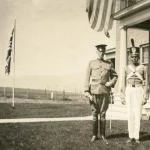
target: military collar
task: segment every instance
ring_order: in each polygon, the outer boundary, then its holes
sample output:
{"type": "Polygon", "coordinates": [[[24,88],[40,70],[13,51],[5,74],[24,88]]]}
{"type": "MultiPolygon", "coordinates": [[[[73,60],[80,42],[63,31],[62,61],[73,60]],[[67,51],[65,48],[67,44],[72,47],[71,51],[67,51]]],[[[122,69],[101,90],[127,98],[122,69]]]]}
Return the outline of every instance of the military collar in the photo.
{"type": "Polygon", "coordinates": [[[97,59],[100,63],[104,62],[102,63],[106,63],[110,64],[111,62],[107,60],[97,58],[97,59]]]}
{"type": "Polygon", "coordinates": [[[135,65],[134,65],[131,61],[131,64],[130,65],[135,68],[139,66],[140,65],[139,62],[137,66],[135,65]]]}
{"type": "Polygon", "coordinates": [[[97,58],[98,61],[103,62],[104,62],[104,59],[97,58]]]}

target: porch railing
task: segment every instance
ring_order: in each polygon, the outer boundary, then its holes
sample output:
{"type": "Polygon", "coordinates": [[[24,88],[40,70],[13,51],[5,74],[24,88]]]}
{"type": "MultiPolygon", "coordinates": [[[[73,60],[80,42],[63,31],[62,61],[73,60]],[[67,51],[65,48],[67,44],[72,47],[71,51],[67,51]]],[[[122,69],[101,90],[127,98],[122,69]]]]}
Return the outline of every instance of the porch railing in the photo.
{"type": "Polygon", "coordinates": [[[137,3],[141,1],[144,1],[142,0],[121,0],[120,5],[120,10],[124,9],[137,3]]]}

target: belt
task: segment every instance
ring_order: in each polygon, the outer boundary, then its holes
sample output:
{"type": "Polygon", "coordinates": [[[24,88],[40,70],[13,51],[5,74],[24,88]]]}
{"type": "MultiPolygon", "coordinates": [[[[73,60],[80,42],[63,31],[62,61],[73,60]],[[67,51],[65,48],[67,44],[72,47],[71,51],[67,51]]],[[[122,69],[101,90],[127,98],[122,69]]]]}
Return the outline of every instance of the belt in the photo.
{"type": "Polygon", "coordinates": [[[99,85],[100,84],[105,85],[105,81],[104,83],[101,79],[91,79],[90,84],[93,85],[99,85]]]}
{"type": "Polygon", "coordinates": [[[143,85],[141,84],[127,84],[127,87],[141,87],[143,85]]]}

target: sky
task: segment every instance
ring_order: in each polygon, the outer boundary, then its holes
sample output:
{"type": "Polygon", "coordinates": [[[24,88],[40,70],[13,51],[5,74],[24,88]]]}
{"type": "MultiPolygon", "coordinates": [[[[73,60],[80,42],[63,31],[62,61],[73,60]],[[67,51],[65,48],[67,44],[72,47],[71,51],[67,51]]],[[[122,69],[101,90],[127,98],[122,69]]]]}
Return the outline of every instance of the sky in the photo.
{"type": "Polygon", "coordinates": [[[85,0],[24,0],[1,0],[0,3],[0,50],[0,77],[0,86],[11,86],[12,84],[13,72],[8,76],[4,74],[5,60],[9,44],[9,40],[14,23],[15,18],[16,22],[15,61],[15,69],[16,87],[22,87],[43,88],[48,87],[53,88],[60,87],[60,89],[67,87],[72,89],[76,86],[77,89],[82,90],[83,88],[84,81],[87,64],[91,59],[95,59],[96,55],[94,46],[98,44],[108,44],[107,48],[111,48],[115,47],[116,36],[115,33],[115,26],[110,32],[110,38],[106,37],[103,32],[97,32],[90,28],[90,23],[89,25],[87,14],[85,10],[86,4],[85,0]]]}

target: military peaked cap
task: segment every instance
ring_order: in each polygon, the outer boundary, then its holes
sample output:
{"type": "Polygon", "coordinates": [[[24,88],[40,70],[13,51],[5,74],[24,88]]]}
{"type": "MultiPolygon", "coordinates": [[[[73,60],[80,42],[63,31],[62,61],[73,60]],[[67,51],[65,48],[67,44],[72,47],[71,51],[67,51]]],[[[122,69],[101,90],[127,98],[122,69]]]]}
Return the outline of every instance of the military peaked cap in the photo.
{"type": "Polygon", "coordinates": [[[105,51],[106,50],[106,46],[108,45],[102,44],[94,46],[98,49],[97,50],[101,52],[101,51],[105,51]]]}

